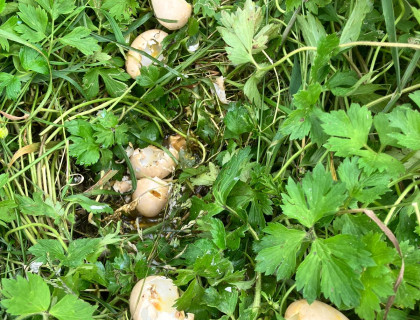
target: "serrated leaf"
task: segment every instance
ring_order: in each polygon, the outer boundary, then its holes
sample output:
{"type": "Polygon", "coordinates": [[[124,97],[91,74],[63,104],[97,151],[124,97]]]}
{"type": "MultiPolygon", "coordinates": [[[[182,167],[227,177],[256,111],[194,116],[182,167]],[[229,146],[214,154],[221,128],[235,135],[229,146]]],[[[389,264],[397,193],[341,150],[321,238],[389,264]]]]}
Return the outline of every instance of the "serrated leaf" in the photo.
{"type": "Polygon", "coordinates": [[[3,278],[1,282],[2,284],[2,288],[1,293],[4,297],[1,302],[1,303],[11,315],[18,316],[24,316],[47,311],[51,301],[50,296],[50,291],[43,278],[38,275],[30,273],[27,273],[27,279],[26,279],[18,275],[16,279],[9,279],[3,278]]]}
{"type": "Polygon", "coordinates": [[[310,301],[314,301],[317,297],[320,290],[326,298],[339,307],[345,306],[350,307],[354,307],[358,305],[363,286],[360,280],[360,271],[363,267],[374,264],[368,251],[364,250],[364,245],[356,237],[343,235],[339,235],[326,239],[317,239],[313,242],[310,253],[299,267],[296,274],[296,282],[298,291],[303,289],[304,298],[310,301]]]}
{"type": "Polygon", "coordinates": [[[254,2],[250,0],[246,0],[243,9],[239,8],[232,14],[225,10],[221,11],[221,17],[220,21],[223,26],[217,28],[228,47],[225,48],[229,58],[234,65],[238,65],[250,62],[253,62],[253,54],[260,52],[265,48],[271,34],[276,27],[272,25],[268,25],[261,29],[262,19],[263,17],[261,8],[256,6],[254,2]]]}
{"type": "Polygon", "coordinates": [[[216,14],[216,12],[220,5],[220,0],[194,0],[194,14],[198,14],[201,10],[203,16],[214,17],[216,14]]]}
{"type": "Polygon", "coordinates": [[[256,262],[257,260],[256,271],[263,272],[268,275],[276,275],[277,280],[286,279],[291,276],[295,269],[296,265],[296,254],[299,250],[303,240],[306,236],[306,232],[299,230],[289,229],[278,223],[269,223],[267,227],[263,230],[267,235],[262,238],[260,242],[255,245],[255,250],[257,253],[256,262]]]}
{"type": "Polygon", "coordinates": [[[218,292],[215,288],[209,286],[205,291],[203,298],[204,302],[209,306],[216,308],[225,314],[229,316],[233,316],[239,296],[238,291],[234,288],[229,287],[225,289],[218,292]]]}
{"type": "Polygon", "coordinates": [[[140,7],[139,2],[135,0],[105,0],[102,5],[102,9],[107,10],[112,17],[113,17],[118,21],[127,20],[132,16],[130,15],[136,15],[137,11],[140,7]]]}
{"type": "Polygon", "coordinates": [[[75,268],[81,265],[88,255],[96,251],[100,243],[100,239],[82,238],[84,239],[79,239],[75,240],[70,243],[66,257],[63,259],[62,264],[71,268],[75,268]]]}
{"type": "Polygon", "coordinates": [[[352,104],[347,113],[343,110],[333,111],[330,113],[323,113],[320,117],[323,123],[322,127],[327,134],[334,136],[328,140],[328,145],[332,151],[335,151],[338,156],[350,156],[356,154],[360,149],[366,145],[368,136],[372,125],[372,117],[370,111],[365,107],[361,107],[357,104],[352,104]]]}
{"type": "Polygon", "coordinates": [[[351,158],[346,158],[339,167],[337,171],[341,181],[344,182],[349,193],[349,196],[363,203],[369,204],[378,199],[390,189],[387,186],[390,181],[390,175],[375,173],[371,175],[367,175],[360,170],[357,164],[359,159],[356,157],[351,158]]]}
{"type": "Polygon", "coordinates": [[[312,173],[307,173],[302,180],[302,184],[297,184],[290,177],[286,189],[286,193],[282,193],[283,203],[282,207],[284,215],[297,220],[306,227],[311,228],[316,222],[325,217],[336,213],[346,198],[345,184],[341,183],[334,183],[331,174],[325,170],[320,163],[315,168],[312,173]]]}
{"type": "Polygon", "coordinates": [[[62,44],[67,45],[73,47],[77,49],[86,55],[90,55],[97,51],[98,51],[102,48],[98,44],[97,40],[90,36],[90,29],[83,27],[77,27],[60,39],[59,40],[62,44]]]}
{"type": "Polygon", "coordinates": [[[137,78],[137,82],[140,86],[148,88],[154,86],[159,78],[160,74],[160,70],[159,67],[152,64],[153,65],[147,66],[149,67],[143,66],[140,68],[141,76],[137,78]]]}
{"type": "Polygon", "coordinates": [[[229,108],[227,113],[223,120],[226,125],[227,129],[225,132],[225,138],[238,138],[241,134],[249,132],[253,129],[253,125],[248,111],[245,107],[237,104],[232,104],[229,108]]]}
{"type": "Polygon", "coordinates": [[[96,97],[99,92],[99,76],[103,79],[107,92],[113,97],[119,96],[127,90],[128,86],[123,82],[129,79],[129,75],[123,72],[119,69],[113,68],[109,69],[103,68],[90,68],[85,74],[83,78],[83,87],[86,91],[86,95],[90,98],[96,97]]]}
{"type": "Polygon", "coordinates": [[[313,64],[311,68],[311,77],[313,81],[321,83],[325,78],[328,73],[328,68],[326,72],[325,70],[332,56],[336,54],[338,49],[339,41],[338,37],[334,33],[321,39],[318,43],[316,55],[313,64]]]}
{"type": "Polygon", "coordinates": [[[358,315],[364,319],[369,320],[374,320],[376,313],[381,310],[381,302],[385,300],[388,297],[394,294],[393,289],[393,279],[391,275],[391,271],[388,266],[396,256],[396,251],[388,247],[385,242],[381,240],[381,234],[377,233],[370,233],[363,238],[363,241],[366,245],[366,249],[372,253],[372,257],[376,265],[366,268],[362,274],[361,280],[364,286],[361,296],[360,305],[355,310],[358,315]]]}
{"type": "Polygon", "coordinates": [[[75,9],[74,0],[55,0],[51,1],[47,0],[36,0],[36,2],[40,4],[47,12],[49,12],[53,19],[55,20],[61,15],[70,13],[75,9]]]}
{"type": "Polygon", "coordinates": [[[93,320],[93,314],[96,310],[96,306],[93,306],[86,302],[77,298],[76,296],[69,294],[65,296],[54,305],[50,309],[49,313],[55,317],[59,320],[77,320],[81,319],[88,320],[93,320]]]}
{"type": "Polygon", "coordinates": [[[61,261],[65,259],[64,249],[58,240],[48,239],[40,239],[36,244],[31,247],[27,250],[36,257],[36,261],[40,262],[45,263],[56,260],[61,261]]]}
{"type": "Polygon", "coordinates": [[[63,209],[59,203],[53,203],[52,199],[48,197],[44,198],[42,192],[33,192],[32,199],[28,197],[17,195],[15,195],[16,201],[18,205],[21,212],[27,215],[40,216],[45,216],[53,218],[57,221],[63,214],[63,209]]]}
{"type": "Polygon", "coordinates": [[[47,61],[42,57],[40,53],[28,47],[24,46],[25,47],[22,47],[19,53],[19,58],[22,66],[25,70],[29,71],[33,71],[46,75],[49,73],[49,70],[47,61]]]}
{"type": "Polygon", "coordinates": [[[306,90],[301,90],[295,94],[293,102],[296,108],[286,119],[282,124],[281,129],[284,134],[289,135],[291,140],[298,139],[302,139],[309,134],[312,125],[312,121],[311,119],[315,114],[316,105],[320,96],[322,89],[319,83],[315,83],[310,85],[306,90]]]}
{"type": "Polygon", "coordinates": [[[48,22],[48,17],[46,11],[39,7],[34,8],[36,7],[20,3],[18,7],[19,11],[18,14],[20,18],[25,24],[21,24],[15,27],[15,30],[20,33],[22,38],[31,42],[38,42],[42,40],[46,37],[46,30],[48,22]]]}
{"type": "Polygon", "coordinates": [[[0,94],[5,88],[7,98],[13,100],[17,100],[19,93],[21,89],[21,84],[20,80],[18,76],[2,72],[0,72],[0,94]]]}
{"type": "Polygon", "coordinates": [[[373,122],[376,130],[379,136],[380,141],[382,146],[394,146],[399,147],[398,142],[395,138],[389,135],[396,132],[398,132],[398,129],[396,128],[391,127],[388,119],[387,115],[383,113],[380,113],[374,116],[373,122]]]}
{"type": "MultiPolygon", "coordinates": [[[[410,94],[409,93],[409,97],[420,109],[420,90],[418,90],[414,92],[410,94]]],[[[420,15],[420,11],[419,9],[419,13],[420,15]]]]}
{"type": "Polygon", "coordinates": [[[407,107],[401,106],[396,108],[389,115],[388,113],[388,118],[392,127],[396,128],[401,132],[394,132],[388,133],[389,136],[396,139],[400,145],[409,148],[413,150],[420,150],[420,112],[415,110],[410,109],[407,107]]]}
{"type": "Polygon", "coordinates": [[[93,136],[93,129],[91,125],[87,121],[81,120],[74,120],[66,123],[66,128],[72,135],[68,138],[74,143],[69,146],[69,154],[77,159],[76,162],[77,164],[86,165],[91,165],[98,162],[100,154],[99,151],[99,146],[97,145],[93,136]]]}

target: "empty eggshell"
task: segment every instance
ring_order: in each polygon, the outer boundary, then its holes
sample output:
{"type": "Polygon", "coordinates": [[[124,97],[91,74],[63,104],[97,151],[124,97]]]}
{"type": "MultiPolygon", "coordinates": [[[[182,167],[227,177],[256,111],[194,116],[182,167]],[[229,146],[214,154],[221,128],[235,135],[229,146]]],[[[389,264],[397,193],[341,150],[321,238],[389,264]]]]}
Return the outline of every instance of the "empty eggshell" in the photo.
{"type": "Polygon", "coordinates": [[[161,24],[165,27],[170,30],[176,30],[181,28],[187,23],[190,16],[192,12],[192,6],[184,0],[152,0],[152,4],[154,11],[155,15],[159,22],[161,24]],[[175,22],[163,21],[165,20],[171,20],[175,22]]]}
{"type": "Polygon", "coordinates": [[[169,194],[169,190],[170,184],[160,179],[155,177],[156,178],[143,178],[137,181],[137,187],[135,191],[132,195],[132,199],[133,201],[137,199],[138,201],[136,208],[138,212],[142,215],[146,217],[154,217],[158,215],[163,209],[166,205],[168,201],[169,194]]]}
{"type": "Polygon", "coordinates": [[[137,282],[132,291],[130,297],[130,310],[133,320],[194,320],[194,314],[189,314],[185,315],[184,311],[178,311],[174,306],[175,302],[179,297],[178,289],[174,284],[172,280],[163,276],[150,276],[137,282]]]}
{"type": "MultiPolygon", "coordinates": [[[[163,60],[162,52],[162,48],[161,44],[163,40],[168,34],[162,30],[155,29],[149,30],[141,34],[132,42],[131,47],[145,52],[160,61],[163,60]]],[[[126,62],[126,70],[129,75],[134,79],[140,75],[140,68],[143,66],[147,66],[152,65],[153,61],[147,57],[133,50],[129,50],[127,55],[126,62]]]]}
{"type": "MultiPolygon", "coordinates": [[[[153,146],[149,146],[142,149],[137,149],[132,153],[134,154],[130,157],[130,161],[135,172],[137,179],[145,177],[153,177],[164,178],[171,174],[175,169],[176,165],[173,159],[164,151],[160,149],[153,146]]],[[[177,150],[173,148],[169,148],[169,150],[178,161],[179,156],[177,150]]]]}
{"type": "Polygon", "coordinates": [[[284,318],[287,320],[350,320],[340,312],[334,308],[324,303],[319,301],[315,301],[310,305],[306,300],[302,299],[294,302],[287,307],[284,318]]]}

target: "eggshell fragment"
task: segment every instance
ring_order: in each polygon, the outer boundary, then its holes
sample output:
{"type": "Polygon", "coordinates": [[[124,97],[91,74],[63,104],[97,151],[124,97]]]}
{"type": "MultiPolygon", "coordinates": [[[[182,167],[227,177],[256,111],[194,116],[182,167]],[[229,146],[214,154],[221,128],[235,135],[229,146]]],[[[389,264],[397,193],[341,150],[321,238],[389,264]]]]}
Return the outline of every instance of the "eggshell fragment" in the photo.
{"type": "Polygon", "coordinates": [[[132,181],[126,176],[124,176],[122,180],[123,181],[115,181],[113,185],[114,192],[115,191],[119,193],[124,193],[128,192],[132,190],[132,181]]]}
{"type": "Polygon", "coordinates": [[[159,22],[161,24],[165,27],[170,30],[176,30],[181,28],[187,23],[190,16],[192,12],[192,6],[184,0],[152,0],[152,4],[154,11],[155,15],[159,22]],[[175,22],[168,22],[163,20],[172,20],[175,22]]]}
{"type": "Polygon", "coordinates": [[[158,215],[163,209],[166,205],[168,201],[170,184],[156,177],[154,178],[143,178],[137,181],[137,187],[135,191],[132,195],[132,199],[133,201],[137,200],[138,202],[136,208],[138,212],[142,215],[146,217],[154,217],[158,215]]]}
{"type": "Polygon", "coordinates": [[[179,293],[177,288],[171,279],[161,276],[150,276],[137,282],[132,291],[130,297],[130,310],[133,320],[194,320],[194,314],[189,314],[185,315],[184,311],[178,311],[174,306],[175,302],[179,297],[179,293]]]}
{"type": "MultiPolygon", "coordinates": [[[[156,29],[152,29],[145,32],[141,34],[132,42],[131,47],[145,52],[160,61],[163,60],[162,52],[162,48],[161,44],[163,40],[168,34],[161,30],[156,29]]],[[[126,63],[126,70],[129,75],[134,79],[140,75],[140,68],[143,66],[147,66],[152,65],[153,61],[147,57],[133,50],[129,50],[127,54],[126,63]]]]}
{"type": "MultiPolygon", "coordinates": [[[[164,178],[171,174],[175,169],[176,165],[173,159],[164,151],[160,149],[153,146],[149,146],[142,149],[137,149],[132,153],[134,154],[130,157],[130,161],[135,172],[137,180],[144,177],[153,177],[164,178]]],[[[179,159],[179,155],[177,150],[173,148],[169,148],[169,150],[174,157],[178,160],[179,159]]]]}
{"type": "Polygon", "coordinates": [[[334,308],[324,303],[319,301],[315,301],[310,305],[306,300],[302,299],[294,302],[287,307],[284,318],[287,320],[350,320],[340,312],[334,308]]]}

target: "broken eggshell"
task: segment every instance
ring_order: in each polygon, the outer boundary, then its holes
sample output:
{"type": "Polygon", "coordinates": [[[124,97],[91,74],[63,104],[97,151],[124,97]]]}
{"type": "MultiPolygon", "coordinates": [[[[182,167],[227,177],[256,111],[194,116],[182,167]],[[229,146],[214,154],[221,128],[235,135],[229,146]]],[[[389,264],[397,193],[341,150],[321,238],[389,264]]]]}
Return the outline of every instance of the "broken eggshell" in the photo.
{"type": "Polygon", "coordinates": [[[189,314],[185,315],[184,311],[179,311],[173,306],[179,297],[178,289],[174,284],[172,280],[163,276],[150,276],[137,282],[131,293],[129,302],[131,315],[133,320],[194,320],[194,314],[189,314]]]}
{"type": "Polygon", "coordinates": [[[132,182],[127,175],[122,178],[122,181],[115,181],[112,187],[113,187],[114,191],[115,191],[122,194],[128,192],[132,190],[132,182]]]}
{"type": "MultiPolygon", "coordinates": [[[[135,172],[136,178],[139,179],[145,177],[152,177],[164,178],[171,174],[175,169],[176,165],[174,160],[164,151],[160,149],[153,146],[149,146],[142,149],[136,149],[133,153],[130,159],[131,164],[135,172]]],[[[174,148],[170,146],[169,150],[174,157],[178,160],[179,156],[178,151],[174,148]]]]}
{"type": "Polygon", "coordinates": [[[187,23],[190,16],[192,12],[192,6],[184,0],[152,0],[152,4],[155,15],[158,20],[160,24],[170,30],[176,30],[181,28],[187,23]],[[165,21],[167,20],[172,20],[173,22],[165,21]]]}
{"type": "Polygon", "coordinates": [[[334,308],[322,302],[316,300],[310,304],[304,299],[293,302],[293,303],[288,306],[284,318],[287,320],[347,320],[349,319],[340,312],[334,308]]]}
{"type": "MultiPolygon", "coordinates": [[[[163,40],[168,34],[162,30],[154,29],[142,33],[131,43],[131,47],[145,52],[160,61],[164,59],[162,55],[161,56],[162,48],[161,44],[163,40]]],[[[140,75],[140,68],[143,66],[147,66],[152,65],[153,61],[147,57],[133,50],[129,50],[127,55],[126,62],[126,70],[129,75],[134,79],[140,75]]]]}
{"type": "Polygon", "coordinates": [[[137,181],[137,187],[135,191],[132,195],[132,200],[135,201],[137,200],[137,204],[136,208],[139,214],[145,217],[154,217],[158,215],[163,209],[166,205],[168,201],[170,185],[166,182],[156,177],[154,178],[143,178],[137,181]]]}

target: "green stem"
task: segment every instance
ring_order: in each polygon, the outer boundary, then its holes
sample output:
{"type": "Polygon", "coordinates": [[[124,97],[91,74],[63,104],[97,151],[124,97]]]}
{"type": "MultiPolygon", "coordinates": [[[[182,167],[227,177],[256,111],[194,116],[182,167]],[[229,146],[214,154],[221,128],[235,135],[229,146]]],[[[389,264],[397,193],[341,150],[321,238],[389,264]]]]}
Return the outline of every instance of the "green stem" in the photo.
{"type": "Polygon", "coordinates": [[[394,206],[389,212],[384,221],[385,226],[386,225],[390,222],[397,207],[396,207],[405,197],[413,188],[420,184],[420,181],[417,181],[413,182],[409,185],[407,187],[401,194],[394,204],[394,206]]]}
{"type": "Polygon", "coordinates": [[[57,231],[53,228],[45,224],[41,223],[31,223],[29,224],[23,225],[19,227],[13,229],[7,232],[4,237],[6,242],[8,242],[8,236],[12,233],[28,228],[37,226],[46,228],[52,232],[60,243],[66,252],[68,251],[68,247],[67,246],[64,242],[62,238],[57,231]]]}
{"type": "Polygon", "coordinates": [[[274,178],[274,181],[276,181],[285,171],[290,164],[303,152],[313,145],[312,141],[305,146],[305,147],[301,149],[292,156],[284,165],[279,171],[274,178]]]}

